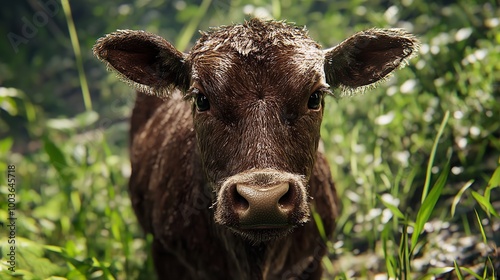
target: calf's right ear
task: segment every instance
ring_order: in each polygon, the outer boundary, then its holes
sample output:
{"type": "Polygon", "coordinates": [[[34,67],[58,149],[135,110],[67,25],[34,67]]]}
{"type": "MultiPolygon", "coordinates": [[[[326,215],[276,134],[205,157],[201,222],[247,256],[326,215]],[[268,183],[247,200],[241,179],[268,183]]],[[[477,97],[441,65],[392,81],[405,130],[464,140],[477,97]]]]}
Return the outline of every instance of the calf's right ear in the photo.
{"type": "Polygon", "coordinates": [[[163,98],[167,97],[172,88],[176,87],[182,90],[186,90],[189,86],[190,76],[190,71],[185,59],[185,54],[179,51],[163,38],[154,34],[143,31],[123,30],[119,30],[99,39],[93,47],[93,51],[94,55],[106,64],[108,68],[118,73],[119,77],[139,90],[148,94],[156,95],[163,98]]]}

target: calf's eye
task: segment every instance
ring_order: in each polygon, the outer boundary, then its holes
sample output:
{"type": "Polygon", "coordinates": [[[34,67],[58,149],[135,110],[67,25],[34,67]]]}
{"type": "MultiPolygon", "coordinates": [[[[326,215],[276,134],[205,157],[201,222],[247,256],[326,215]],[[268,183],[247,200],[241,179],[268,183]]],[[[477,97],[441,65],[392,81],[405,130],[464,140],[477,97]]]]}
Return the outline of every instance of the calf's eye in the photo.
{"type": "Polygon", "coordinates": [[[322,93],[318,91],[316,91],[310,95],[308,102],[308,108],[313,110],[318,109],[320,108],[322,99],[322,93]]]}
{"type": "Polygon", "coordinates": [[[208,98],[204,95],[200,93],[198,93],[195,98],[195,104],[198,111],[205,111],[210,109],[210,104],[208,98]]]}

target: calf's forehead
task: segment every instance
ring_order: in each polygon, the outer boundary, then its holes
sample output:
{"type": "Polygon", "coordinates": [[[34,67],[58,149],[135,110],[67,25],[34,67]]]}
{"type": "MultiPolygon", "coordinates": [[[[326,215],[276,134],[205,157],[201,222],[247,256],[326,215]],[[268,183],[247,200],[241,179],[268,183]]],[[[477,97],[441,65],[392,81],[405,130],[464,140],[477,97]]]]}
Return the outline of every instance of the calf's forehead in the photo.
{"type": "Polygon", "coordinates": [[[273,47],[284,48],[290,47],[295,48],[311,48],[321,49],[321,46],[309,37],[305,28],[301,28],[281,22],[273,21],[263,21],[255,18],[242,24],[218,27],[213,29],[209,32],[204,32],[191,51],[191,56],[196,56],[204,53],[208,51],[216,51],[220,49],[231,49],[243,55],[253,55],[257,56],[265,50],[273,47]]]}
{"type": "Polygon", "coordinates": [[[250,82],[252,78],[261,79],[271,78],[275,82],[292,75],[295,79],[305,76],[315,77],[323,72],[324,55],[319,44],[309,37],[305,29],[279,22],[270,22],[253,19],[243,24],[218,28],[203,34],[189,53],[188,59],[192,66],[194,78],[206,81],[206,79],[216,79],[224,81],[227,75],[236,74],[244,75],[250,82]]]}
{"type": "Polygon", "coordinates": [[[245,82],[252,82],[252,79],[257,79],[257,82],[264,83],[269,82],[274,83],[278,83],[289,80],[295,79],[295,83],[317,79],[324,76],[324,56],[322,51],[317,49],[292,48],[286,49],[275,48],[267,49],[259,54],[243,55],[233,50],[225,50],[221,49],[200,55],[191,61],[193,78],[200,81],[216,83],[218,81],[237,82],[238,78],[245,82]]]}

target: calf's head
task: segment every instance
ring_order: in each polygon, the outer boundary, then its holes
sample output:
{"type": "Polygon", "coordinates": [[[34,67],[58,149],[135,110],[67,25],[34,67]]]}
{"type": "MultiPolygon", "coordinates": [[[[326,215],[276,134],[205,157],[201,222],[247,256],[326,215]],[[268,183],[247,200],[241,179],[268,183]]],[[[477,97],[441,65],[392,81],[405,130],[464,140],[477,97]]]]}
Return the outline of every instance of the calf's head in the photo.
{"type": "Polygon", "coordinates": [[[311,175],[318,146],[325,98],[335,87],[345,91],[358,90],[372,85],[403,65],[415,52],[418,42],[413,36],[399,29],[373,29],[356,34],[337,46],[325,51],[308,36],[306,30],[281,22],[252,19],[241,25],[221,27],[203,34],[188,54],[182,53],[161,37],[142,31],[121,30],[99,39],[93,53],[126,81],[144,93],[166,98],[176,89],[180,90],[192,104],[192,113],[199,151],[207,179],[215,194],[215,220],[255,242],[264,241],[285,235],[294,227],[309,221],[308,182],[311,175]]]}

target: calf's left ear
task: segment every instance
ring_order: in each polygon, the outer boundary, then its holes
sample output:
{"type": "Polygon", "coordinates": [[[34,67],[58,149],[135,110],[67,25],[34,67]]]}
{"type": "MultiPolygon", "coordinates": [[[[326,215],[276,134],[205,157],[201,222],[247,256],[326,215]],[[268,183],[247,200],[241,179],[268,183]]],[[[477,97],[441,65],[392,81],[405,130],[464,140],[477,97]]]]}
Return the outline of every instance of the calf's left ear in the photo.
{"type": "Polygon", "coordinates": [[[189,67],[185,61],[185,54],[179,51],[167,41],[161,37],[154,34],[143,31],[125,30],[119,30],[99,39],[93,47],[94,54],[112,70],[117,72],[121,79],[143,92],[156,95],[163,98],[168,96],[170,90],[175,87],[183,90],[187,89],[189,85],[190,73],[189,67]]]}
{"type": "Polygon", "coordinates": [[[342,91],[351,92],[371,85],[385,78],[393,71],[406,65],[408,59],[415,55],[418,50],[419,43],[415,36],[401,29],[371,29],[356,34],[347,39],[335,47],[324,51],[325,53],[325,63],[324,67],[327,81],[331,87],[335,88],[340,87],[342,91]]]}

